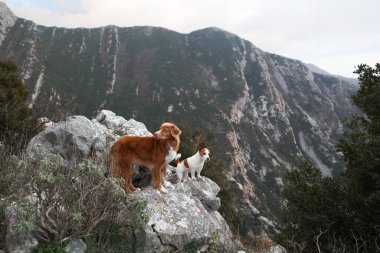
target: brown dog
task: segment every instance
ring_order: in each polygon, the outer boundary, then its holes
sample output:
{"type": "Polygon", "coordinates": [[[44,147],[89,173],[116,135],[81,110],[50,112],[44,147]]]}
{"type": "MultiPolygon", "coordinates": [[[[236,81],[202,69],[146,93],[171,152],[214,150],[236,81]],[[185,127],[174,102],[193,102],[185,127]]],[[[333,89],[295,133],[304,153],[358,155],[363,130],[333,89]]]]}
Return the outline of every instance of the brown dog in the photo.
{"type": "Polygon", "coordinates": [[[112,146],[109,155],[110,168],[112,177],[117,178],[124,178],[124,188],[128,193],[132,193],[137,190],[132,184],[133,168],[133,164],[137,164],[146,166],[151,170],[152,182],[156,189],[160,191],[166,192],[166,189],[162,185],[163,178],[166,174],[166,168],[167,164],[174,159],[179,148],[180,142],[179,136],[181,133],[180,129],[175,125],[171,123],[163,123],[161,126],[159,131],[155,132],[153,136],[124,136],[117,140],[112,146]]]}

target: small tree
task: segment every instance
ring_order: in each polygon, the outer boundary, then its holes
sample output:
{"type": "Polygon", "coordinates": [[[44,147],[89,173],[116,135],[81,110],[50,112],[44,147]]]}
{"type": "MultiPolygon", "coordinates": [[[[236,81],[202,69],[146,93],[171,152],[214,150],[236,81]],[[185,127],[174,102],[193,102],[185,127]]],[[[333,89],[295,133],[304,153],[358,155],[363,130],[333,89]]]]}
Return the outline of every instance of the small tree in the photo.
{"type": "Polygon", "coordinates": [[[0,141],[3,142],[15,152],[21,151],[21,149],[35,133],[37,128],[35,119],[33,118],[31,109],[27,106],[27,100],[28,94],[26,89],[23,85],[21,80],[17,72],[17,66],[15,63],[8,61],[0,61],[0,141]]]}
{"type": "Polygon", "coordinates": [[[303,163],[298,170],[290,171],[288,175],[288,183],[283,193],[286,202],[283,212],[283,229],[281,233],[276,239],[279,243],[296,252],[380,252],[380,134],[380,63],[374,69],[364,64],[359,66],[355,73],[359,74],[360,87],[356,95],[352,96],[352,100],[364,113],[360,115],[355,115],[348,125],[348,129],[340,140],[337,146],[338,151],[343,153],[346,164],[346,171],[338,179],[322,178],[320,172],[307,163],[303,163]]]}
{"type": "MultiPolygon", "coordinates": [[[[18,220],[15,230],[19,233],[25,233],[32,232],[42,244],[49,243],[60,245],[74,238],[81,238],[89,240],[95,247],[110,248],[116,245],[106,245],[113,236],[122,234],[130,236],[123,238],[123,244],[136,244],[133,231],[144,226],[148,217],[142,212],[146,205],[145,201],[137,199],[127,195],[122,187],[122,182],[111,178],[105,177],[106,169],[95,161],[85,160],[78,164],[65,166],[62,157],[45,152],[42,160],[27,159],[16,156],[10,156],[7,162],[3,164],[1,184],[6,184],[7,188],[0,196],[1,200],[6,199],[7,204],[12,203],[18,220]]],[[[113,240],[113,244],[118,243],[113,240]]]]}
{"type": "Polygon", "coordinates": [[[303,161],[298,167],[288,172],[286,178],[288,182],[283,191],[283,196],[286,202],[281,218],[283,226],[281,233],[277,236],[276,241],[295,252],[301,252],[305,250],[312,252],[316,252],[327,251],[327,247],[330,233],[334,230],[340,237],[339,229],[335,229],[342,223],[341,214],[343,212],[344,194],[338,182],[330,177],[323,178],[319,170],[306,161],[303,161]]]}
{"type": "Polygon", "coordinates": [[[347,200],[352,217],[351,218],[354,222],[353,232],[363,238],[366,243],[366,247],[371,252],[380,251],[380,210],[379,206],[380,202],[380,65],[378,62],[373,69],[365,64],[359,65],[355,73],[359,74],[360,87],[357,93],[352,98],[353,103],[361,109],[364,115],[355,115],[349,124],[348,129],[340,140],[337,146],[338,150],[343,153],[347,168],[343,176],[347,189],[347,200]]]}

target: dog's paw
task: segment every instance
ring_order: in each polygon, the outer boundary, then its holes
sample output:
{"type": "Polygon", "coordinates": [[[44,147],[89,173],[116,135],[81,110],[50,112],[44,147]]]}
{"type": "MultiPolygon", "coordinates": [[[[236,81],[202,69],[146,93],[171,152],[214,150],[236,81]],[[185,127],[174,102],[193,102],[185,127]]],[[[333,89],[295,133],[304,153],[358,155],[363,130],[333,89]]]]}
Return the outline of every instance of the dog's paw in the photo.
{"type": "Polygon", "coordinates": [[[174,189],[174,187],[171,182],[164,180],[163,182],[163,186],[171,189],[174,189]]]}
{"type": "Polygon", "coordinates": [[[135,188],[134,192],[136,193],[137,192],[141,191],[141,188],[135,188]]]}
{"type": "Polygon", "coordinates": [[[163,180],[163,186],[168,187],[172,186],[171,185],[171,183],[169,181],[163,180]]]}
{"type": "Polygon", "coordinates": [[[161,192],[164,193],[168,193],[168,190],[164,187],[162,185],[161,189],[161,192]]]}

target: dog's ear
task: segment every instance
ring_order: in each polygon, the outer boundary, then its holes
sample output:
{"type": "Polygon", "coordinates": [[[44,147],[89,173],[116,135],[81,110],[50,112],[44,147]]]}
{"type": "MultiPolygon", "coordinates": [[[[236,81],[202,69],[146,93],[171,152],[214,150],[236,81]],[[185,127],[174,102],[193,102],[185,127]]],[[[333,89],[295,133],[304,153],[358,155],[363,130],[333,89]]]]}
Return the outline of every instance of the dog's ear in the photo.
{"type": "Polygon", "coordinates": [[[171,134],[174,136],[177,136],[181,134],[181,130],[179,128],[175,126],[173,126],[171,130],[171,134]]]}
{"type": "Polygon", "coordinates": [[[208,147],[202,147],[199,149],[199,153],[201,153],[205,151],[206,150],[210,151],[210,148],[208,147]]]}

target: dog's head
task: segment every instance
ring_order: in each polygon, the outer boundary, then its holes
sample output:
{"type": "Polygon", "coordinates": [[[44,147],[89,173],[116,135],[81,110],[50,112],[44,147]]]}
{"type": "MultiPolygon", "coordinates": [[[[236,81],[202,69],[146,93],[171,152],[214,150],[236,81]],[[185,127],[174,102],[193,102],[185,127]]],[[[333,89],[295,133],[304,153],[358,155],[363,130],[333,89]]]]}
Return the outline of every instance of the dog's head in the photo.
{"type": "Polygon", "coordinates": [[[160,128],[161,129],[153,134],[155,139],[164,139],[162,140],[173,138],[178,138],[181,133],[181,131],[175,124],[169,123],[163,123],[160,128]]]}
{"type": "Polygon", "coordinates": [[[202,148],[199,150],[199,154],[204,161],[209,161],[210,159],[210,150],[207,148],[202,148]]]}

